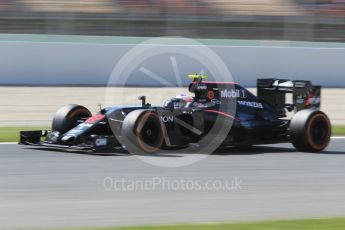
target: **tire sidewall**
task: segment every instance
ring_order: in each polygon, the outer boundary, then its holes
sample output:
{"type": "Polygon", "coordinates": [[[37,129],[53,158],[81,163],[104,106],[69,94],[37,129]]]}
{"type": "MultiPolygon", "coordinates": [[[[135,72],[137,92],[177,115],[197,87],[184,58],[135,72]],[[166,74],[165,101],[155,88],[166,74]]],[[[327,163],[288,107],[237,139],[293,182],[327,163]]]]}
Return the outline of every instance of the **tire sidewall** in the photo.
{"type": "Polygon", "coordinates": [[[306,128],[306,137],[307,141],[313,150],[318,151],[320,151],[324,149],[328,146],[331,133],[330,123],[328,118],[324,113],[320,112],[316,113],[315,112],[314,116],[310,117],[307,123],[306,128]],[[318,120],[316,119],[323,119],[325,123],[326,122],[328,127],[325,135],[327,140],[323,143],[319,144],[313,141],[312,132],[313,125],[315,125],[314,122],[318,120]]]}
{"type": "Polygon", "coordinates": [[[329,119],[326,114],[318,110],[314,110],[306,109],[307,110],[302,110],[295,114],[295,116],[291,119],[289,128],[290,130],[290,136],[292,144],[300,151],[312,152],[316,152],[321,151],[327,147],[329,143],[331,134],[331,125],[329,119]],[[325,123],[327,127],[326,134],[324,140],[322,144],[315,143],[312,137],[312,130],[316,120],[321,119],[325,123]]]}
{"type": "Polygon", "coordinates": [[[80,105],[74,104],[69,104],[62,107],[58,110],[56,112],[53,119],[52,124],[52,131],[57,131],[61,134],[65,133],[76,126],[77,124],[76,125],[77,120],[83,117],[83,118],[87,118],[92,116],[91,112],[86,108],[80,105]]]}

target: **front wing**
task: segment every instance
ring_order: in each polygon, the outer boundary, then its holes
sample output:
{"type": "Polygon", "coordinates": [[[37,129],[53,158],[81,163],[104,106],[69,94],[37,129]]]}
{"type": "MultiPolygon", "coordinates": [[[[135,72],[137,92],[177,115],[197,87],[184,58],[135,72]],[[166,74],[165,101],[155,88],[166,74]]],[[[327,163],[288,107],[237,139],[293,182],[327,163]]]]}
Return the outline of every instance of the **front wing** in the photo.
{"type": "Polygon", "coordinates": [[[76,151],[94,151],[115,150],[119,150],[123,149],[121,145],[114,136],[106,136],[92,135],[85,137],[85,141],[78,143],[61,143],[58,138],[53,141],[51,136],[52,132],[47,130],[38,130],[34,131],[20,131],[20,137],[19,144],[23,145],[27,145],[39,147],[43,147],[55,149],[60,149],[76,151]]]}

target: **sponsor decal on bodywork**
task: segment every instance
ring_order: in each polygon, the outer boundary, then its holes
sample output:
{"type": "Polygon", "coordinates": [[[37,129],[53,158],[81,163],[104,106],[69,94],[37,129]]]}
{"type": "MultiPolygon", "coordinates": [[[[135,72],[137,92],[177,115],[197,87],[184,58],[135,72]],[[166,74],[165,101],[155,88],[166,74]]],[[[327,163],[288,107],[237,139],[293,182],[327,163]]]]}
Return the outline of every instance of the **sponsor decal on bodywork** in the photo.
{"type": "Polygon", "coordinates": [[[172,116],[161,116],[160,118],[162,122],[167,123],[174,122],[174,117],[172,116]]]}
{"type": "Polygon", "coordinates": [[[228,90],[229,89],[225,89],[221,91],[221,97],[224,98],[246,98],[246,94],[245,90],[234,89],[228,90]]]}
{"type": "Polygon", "coordinates": [[[316,96],[315,97],[311,97],[310,100],[310,104],[313,105],[319,105],[321,102],[321,98],[316,96]]]}
{"type": "Polygon", "coordinates": [[[307,95],[306,104],[307,106],[312,105],[319,105],[321,103],[321,99],[320,96],[315,96],[311,94],[309,94],[307,95]]]}
{"type": "Polygon", "coordinates": [[[197,90],[206,90],[207,89],[207,85],[200,84],[197,86],[197,90]]]}
{"type": "Polygon", "coordinates": [[[215,104],[221,104],[221,101],[217,99],[212,99],[211,102],[215,104]]]}
{"type": "Polygon", "coordinates": [[[296,103],[299,104],[305,104],[305,99],[302,97],[300,95],[298,99],[297,97],[296,103]]]}
{"type": "Polygon", "coordinates": [[[197,102],[194,102],[193,105],[195,107],[201,108],[205,108],[208,107],[206,104],[197,102]]]}
{"type": "Polygon", "coordinates": [[[243,101],[238,101],[238,104],[241,105],[249,107],[258,108],[263,108],[263,107],[262,103],[257,102],[243,101]]]}

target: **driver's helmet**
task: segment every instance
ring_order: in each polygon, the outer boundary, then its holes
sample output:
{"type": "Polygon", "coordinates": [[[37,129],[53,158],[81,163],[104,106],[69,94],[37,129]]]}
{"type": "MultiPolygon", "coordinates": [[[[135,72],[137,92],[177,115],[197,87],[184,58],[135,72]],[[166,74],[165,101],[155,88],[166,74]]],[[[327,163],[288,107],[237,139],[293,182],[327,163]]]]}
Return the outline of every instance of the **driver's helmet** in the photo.
{"type": "Polygon", "coordinates": [[[193,97],[187,95],[183,93],[181,93],[177,95],[172,99],[164,102],[164,107],[172,107],[176,109],[177,108],[181,108],[187,106],[192,102],[193,102],[193,97]]]}
{"type": "Polygon", "coordinates": [[[188,97],[185,93],[181,93],[177,95],[173,98],[176,99],[181,99],[183,101],[187,102],[191,102],[193,101],[193,97],[189,96],[188,97]]]}

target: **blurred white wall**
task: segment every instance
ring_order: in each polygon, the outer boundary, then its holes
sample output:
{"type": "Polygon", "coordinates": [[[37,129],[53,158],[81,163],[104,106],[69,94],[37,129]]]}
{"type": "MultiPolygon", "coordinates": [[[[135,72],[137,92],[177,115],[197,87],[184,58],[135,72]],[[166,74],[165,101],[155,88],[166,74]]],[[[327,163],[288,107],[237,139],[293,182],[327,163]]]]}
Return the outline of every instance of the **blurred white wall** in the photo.
{"type": "MultiPolygon", "coordinates": [[[[0,46],[0,85],[106,85],[113,69],[116,64],[132,46],[123,44],[104,44],[49,42],[39,42],[1,41],[0,46]]],[[[247,86],[255,86],[257,78],[271,77],[312,80],[314,83],[329,87],[345,87],[345,48],[286,47],[282,46],[234,46],[219,45],[210,47],[225,63],[231,72],[235,81],[247,86]]],[[[170,67],[162,59],[158,58],[154,61],[147,61],[145,68],[150,69],[158,75],[169,81],[174,78],[174,71],[168,71],[170,67]]],[[[151,79],[145,79],[139,76],[132,79],[129,83],[133,85],[158,85],[162,83],[151,79]]],[[[194,72],[200,67],[192,67],[193,64],[177,60],[181,75],[194,72]]],[[[189,79],[184,78],[182,83],[187,84],[189,79]]]]}

